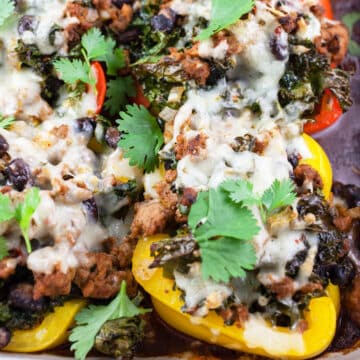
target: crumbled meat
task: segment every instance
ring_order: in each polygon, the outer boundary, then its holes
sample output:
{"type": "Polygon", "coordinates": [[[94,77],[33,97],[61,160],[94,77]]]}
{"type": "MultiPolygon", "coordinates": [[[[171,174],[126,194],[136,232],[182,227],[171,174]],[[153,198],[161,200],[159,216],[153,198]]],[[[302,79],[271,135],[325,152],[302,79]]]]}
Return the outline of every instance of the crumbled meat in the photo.
{"type": "Polygon", "coordinates": [[[345,290],[344,296],[343,299],[343,304],[347,310],[348,313],[353,321],[359,326],[360,326],[360,274],[358,273],[354,279],[352,288],[345,290]]]}
{"type": "Polygon", "coordinates": [[[144,202],[135,204],[135,214],[133,222],[131,226],[131,238],[135,238],[139,236],[150,236],[162,232],[170,221],[172,220],[174,215],[172,211],[167,208],[158,200],[152,200],[144,202]]]}
{"type": "Polygon", "coordinates": [[[297,14],[290,14],[279,18],[279,22],[283,29],[288,33],[292,33],[296,31],[298,27],[298,23],[299,17],[297,14]]]}
{"type": "Polygon", "coordinates": [[[182,205],[187,206],[187,207],[192,205],[196,200],[197,196],[197,190],[196,190],[192,188],[184,188],[179,203],[182,205]]]}
{"type": "Polygon", "coordinates": [[[130,270],[120,270],[119,264],[115,256],[104,253],[91,253],[87,255],[87,261],[77,269],[74,282],[81,290],[84,297],[88,297],[100,299],[106,299],[115,296],[119,290],[122,280],[126,281],[128,293],[132,295],[136,295],[136,285],[130,270]]]}
{"type": "Polygon", "coordinates": [[[131,21],[133,16],[133,10],[131,5],[126,3],[122,4],[120,8],[113,4],[112,0],[93,0],[92,3],[97,9],[101,17],[105,20],[110,20],[109,28],[115,32],[123,32],[127,28],[131,21]]]}
{"type": "Polygon", "coordinates": [[[176,180],[177,174],[177,170],[175,169],[168,169],[170,170],[166,170],[165,175],[165,181],[170,184],[172,183],[176,180]]]}
{"type": "Polygon", "coordinates": [[[198,84],[204,86],[206,83],[206,81],[210,74],[210,67],[208,63],[199,59],[199,58],[194,57],[186,56],[181,62],[182,67],[186,74],[188,75],[190,79],[194,79],[198,84]]]}
{"type": "Polygon", "coordinates": [[[155,186],[156,191],[159,195],[160,200],[163,206],[164,206],[170,211],[175,212],[176,206],[178,201],[178,197],[176,193],[172,192],[170,184],[164,181],[162,181],[155,186]]]}
{"type": "Polygon", "coordinates": [[[302,164],[297,166],[294,170],[294,174],[296,182],[299,186],[307,187],[311,184],[314,190],[323,188],[323,183],[321,178],[318,172],[310,166],[306,164],[302,164]]]}
{"type": "Polygon", "coordinates": [[[336,66],[340,64],[346,55],[349,41],[349,34],[347,29],[344,25],[339,22],[323,22],[321,30],[321,35],[315,39],[315,45],[319,53],[326,55],[330,58],[332,63],[336,66]]]}
{"type": "Polygon", "coordinates": [[[226,42],[228,46],[227,51],[227,55],[231,55],[238,54],[242,49],[239,42],[238,41],[234,35],[230,32],[226,30],[222,30],[213,36],[214,47],[217,47],[222,41],[226,41],[226,42]]]}
{"type": "Polygon", "coordinates": [[[183,135],[181,134],[177,136],[177,141],[175,147],[176,159],[179,160],[186,156],[186,155],[197,156],[200,154],[201,149],[205,149],[206,148],[206,144],[207,136],[204,134],[198,134],[194,137],[189,140],[183,135]]]}
{"type": "Polygon", "coordinates": [[[116,239],[111,237],[106,239],[103,245],[106,252],[115,257],[118,264],[120,268],[125,268],[130,266],[134,248],[135,245],[129,237],[123,239],[120,244],[116,244],[116,239]]]}
{"type": "Polygon", "coordinates": [[[294,286],[294,282],[291,278],[287,277],[286,277],[281,280],[270,285],[270,291],[275,294],[279,300],[284,299],[293,295],[295,290],[294,286]]]}
{"type": "Polygon", "coordinates": [[[76,45],[80,40],[82,35],[88,30],[94,26],[99,25],[99,17],[97,11],[84,6],[78,3],[68,2],[65,12],[69,17],[76,17],[80,22],[69,24],[65,30],[65,35],[68,44],[70,48],[76,45]]]}
{"type": "Polygon", "coordinates": [[[68,295],[70,292],[72,279],[74,278],[75,270],[69,270],[66,274],[57,269],[55,271],[51,274],[38,273],[34,273],[34,277],[35,283],[33,293],[33,299],[37,300],[44,296],[54,297],[62,295],[68,295]]]}

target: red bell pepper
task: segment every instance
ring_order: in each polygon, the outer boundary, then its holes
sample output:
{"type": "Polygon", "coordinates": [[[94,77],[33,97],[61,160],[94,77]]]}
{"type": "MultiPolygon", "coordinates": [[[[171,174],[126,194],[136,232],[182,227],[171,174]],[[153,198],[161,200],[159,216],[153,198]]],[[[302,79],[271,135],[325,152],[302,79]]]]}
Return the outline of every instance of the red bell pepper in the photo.
{"type": "Polygon", "coordinates": [[[324,7],[325,13],[325,17],[330,18],[328,19],[333,19],[333,12],[331,2],[330,0],[320,0],[320,4],[324,7]]]}
{"type": "Polygon", "coordinates": [[[342,108],[339,101],[335,95],[334,95],[330,89],[326,89],[323,94],[321,101],[319,105],[319,111],[315,118],[315,122],[309,122],[304,125],[304,132],[308,134],[312,134],[322,130],[328,127],[337,121],[343,113],[342,108]]]}
{"type": "Polygon", "coordinates": [[[96,80],[96,88],[97,92],[96,97],[96,104],[97,106],[95,111],[97,115],[98,114],[100,113],[104,103],[106,92],[106,79],[104,71],[100,63],[98,62],[92,62],[91,64],[91,68],[95,76],[96,80]]]}

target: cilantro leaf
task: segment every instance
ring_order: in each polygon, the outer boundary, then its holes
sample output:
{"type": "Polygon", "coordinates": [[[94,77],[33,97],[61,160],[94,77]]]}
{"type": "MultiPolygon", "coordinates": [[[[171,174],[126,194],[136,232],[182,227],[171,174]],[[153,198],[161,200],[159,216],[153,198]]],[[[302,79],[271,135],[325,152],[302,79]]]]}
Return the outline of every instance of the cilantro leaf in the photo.
{"type": "Polygon", "coordinates": [[[151,172],[158,163],[158,153],[164,141],[162,132],[156,120],[144,106],[132,105],[128,105],[125,111],[120,113],[120,119],[116,121],[119,125],[118,129],[123,134],[118,144],[124,151],[124,157],[129,158],[130,165],[142,168],[147,172],[151,172]]]}
{"type": "Polygon", "coordinates": [[[0,236],[0,261],[4,258],[8,256],[9,254],[8,250],[7,243],[6,239],[2,236],[0,236]]]}
{"type": "Polygon", "coordinates": [[[15,120],[16,119],[12,116],[4,117],[4,116],[0,114],[0,128],[8,129],[9,125],[10,127],[15,120]]]}
{"type": "Polygon", "coordinates": [[[0,193],[0,222],[2,222],[10,220],[13,218],[14,218],[15,214],[14,210],[12,208],[9,197],[0,193]]]}
{"type": "Polygon", "coordinates": [[[233,238],[241,240],[251,240],[257,234],[260,229],[257,225],[257,222],[252,213],[248,208],[235,204],[228,198],[228,194],[220,189],[209,189],[208,202],[204,207],[205,202],[200,198],[200,202],[196,201],[191,208],[189,216],[190,220],[189,223],[198,242],[220,236],[233,238]],[[198,224],[194,227],[196,220],[198,224]]]}
{"type": "Polygon", "coordinates": [[[56,70],[60,75],[60,78],[65,82],[69,84],[74,84],[79,80],[85,83],[94,85],[96,81],[90,74],[90,66],[86,63],[78,59],[73,60],[62,58],[54,62],[54,66],[56,70]]]}
{"type": "Polygon", "coordinates": [[[0,26],[4,24],[4,23],[11,15],[14,12],[15,8],[14,2],[11,0],[2,0],[0,6],[0,26]]]}
{"type": "Polygon", "coordinates": [[[126,77],[120,77],[115,79],[108,82],[107,92],[106,95],[107,99],[104,105],[106,110],[112,115],[118,114],[121,109],[127,104],[128,97],[136,96],[136,91],[133,80],[131,76],[126,77]]]}
{"type": "Polygon", "coordinates": [[[211,20],[207,28],[201,31],[199,35],[194,40],[204,40],[210,37],[221,30],[228,27],[233,24],[237,21],[244,15],[250,12],[253,8],[255,4],[254,0],[212,0],[211,20]]]}
{"type": "Polygon", "coordinates": [[[131,317],[149,312],[149,310],[136,307],[128,297],[126,293],[126,282],[122,281],[121,288],[117,296],[107,305],[97,305],[99,306],[92,305],[80,311],[75,318],[77,326],[72,331],[69,339],[72,343],[71,350],[74,350],[76,359],[84,360],[94,344],[95,338],[103,325],[109,320],[113,320],[124,317],[131,317]]]}
{"type": "Polygon", "coordinates": [[[202,262],[202,273],[205,278],[212,278],[216,281],[220,281],[227,282],[230,277],[243,277],[245,274],[245,270],[253,269],[256,259],[255,249],[249,241],[261,230],[257,225],[257,221],[250,210],[242,205],[234,202],[229,198],[229,194],[220,186],[216,189],[210,189],[207,191],[199,193],[196,201],[191,207],[188,219],[188,224],[195,238],[199,245],[202,262]]]}
{"type": "Polygon", "coordinates": [[[41,201],[40,192],[39,188],[33,187],[28,192],[25,196],[24,202],[18,205],[15,211],[15,217],[18,223],[23,236],[24,236],[26,247],[29,254],[32,250],[31,245],[28,233],[30,227],[31,219],[33,215],[41,201]]]}
{"type": "Polygon", "coordinates": [[[253,184],[248,181],[241,179],[237,180],[230,180],[226,181],[221,184],[221,188],[228,192],[231,200],[236,203],[241,204],[245,206],[249,206],[259,204],[259,200],[257,196],[253,193],[253,184]]]}
{"type": "Polygon", "coordinates": [[[289,179],[287,179],[280,181],[276,179],[273,183],[270,188],[266,190],[262,196],[261,200],[263,204],[266,208],[268,214],[269,214],[276,209],[286,206],[290,205],[294,202],[296,198],[295,189],[293,182],[289,179]]]}
{"type": "Polygon", "coordinates": [[[96,59],[98,60],[106,55],[108,51],[112,51],[115,45],[115,41],[111,39],[107,39],[103,36],[98,28],[93,27],[86,33],[82,37],[81,42],[82,46],[86,53],[86,57],[88,61],[96,59]]]}
{"type": "Polygon", "coordinates": [[[247,241],[241,241],[231,238],[219,238],[221,239],[199,242],[202,261],[201,268],[203,276],[206,279],[211,278],[218,282],[229,282],[230,277],[243,277],[246,275],[245,270],[251,270],[254,268],[256,261],[256,254],[253,245],[247,241]]]}

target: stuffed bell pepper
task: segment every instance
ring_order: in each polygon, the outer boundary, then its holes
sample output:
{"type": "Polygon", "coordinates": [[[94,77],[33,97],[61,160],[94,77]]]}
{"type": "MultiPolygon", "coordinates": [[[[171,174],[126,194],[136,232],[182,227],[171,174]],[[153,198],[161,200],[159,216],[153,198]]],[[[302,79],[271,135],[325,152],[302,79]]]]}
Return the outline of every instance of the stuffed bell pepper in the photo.
{"type": "MultiPolygon", "coordinates": [[[[157,332],[177,339],[182,334],[219,348],[277,359],[308,359],[324,352],[333,341],[341,309],[360,300],[354,278],[358,266],[351,255],[348,234],[359,215],[354,201],[347,207],[332,192],[332,172],[330,162],[319,144],[308,135],[330,126],[351,106],[349,74],[339,66],[346,52],[349,34],[340,22],[333,20],[328,3],[315,0],[173,0],[167,1],[37,0],[0,0],[0,351],[31,353],[69,347],[77,360],[84,360],[92,350],[117,358],[164,355],[157,332]],[[177,333],[169,335],[163,321],[177,333]]],[[[191,351],[191,340],[184,340],[183,352],[191,351]]],[[[354,322],[360,315],[354,310],[354,322]]]]}

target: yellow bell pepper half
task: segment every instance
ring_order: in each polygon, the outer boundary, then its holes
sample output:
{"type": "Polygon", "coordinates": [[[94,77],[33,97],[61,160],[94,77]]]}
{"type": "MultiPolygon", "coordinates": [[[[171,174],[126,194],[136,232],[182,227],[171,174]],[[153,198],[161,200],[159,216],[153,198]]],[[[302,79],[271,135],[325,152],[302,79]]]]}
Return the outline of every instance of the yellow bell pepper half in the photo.
{"type": "MultiPolygon", "coordinates": [[[[323,352],[330,345],[335,333],[337,316],[340,306],[339,288],[330,284],[327,290],[327,296],[312,299],[305,317],[308,323],[308,329],[302,333],[279,327],[273,327],[259,317],[252,316],[242,329],[236,326],[225,326],[222,318],[213,311],[205,317],[194,317],[182,312],[181,309],[184,303],[179,290],[174,290],[174,281],[163,277],[162,269],[148,269],[153,259],[150,255],[150,244],[167,237],[163,234],[149,238],[141,239],[138,243],[133,256],[133,273],[138,283],[151,295],[154,307],[163,320],[174,328],[195,338],[227,348],[277,359],[306,359],[311,358],[323,352]]],[[[304,140],[314,157],[301,161],[310,165],[318,171],[323,179],[325,196],[329,198],[332,179],[332,172],[330,164],[325,153],[316,141],[304,134],[304,140]]]]}
{"type": "Polygon", "coordinates": [[[27,353],[43,351],[58,346],[66,341],[68,337],[68,329],[73,323],[76,315],[86,304],[86,300],[72,300],[67,302],[62,306],[56,307],[53,313],[48,314],[44,319],[41,324],[34,328],[29,330],[16,330],[12,335],[10,343],[1,351],[18,352],[27,353]]]}

